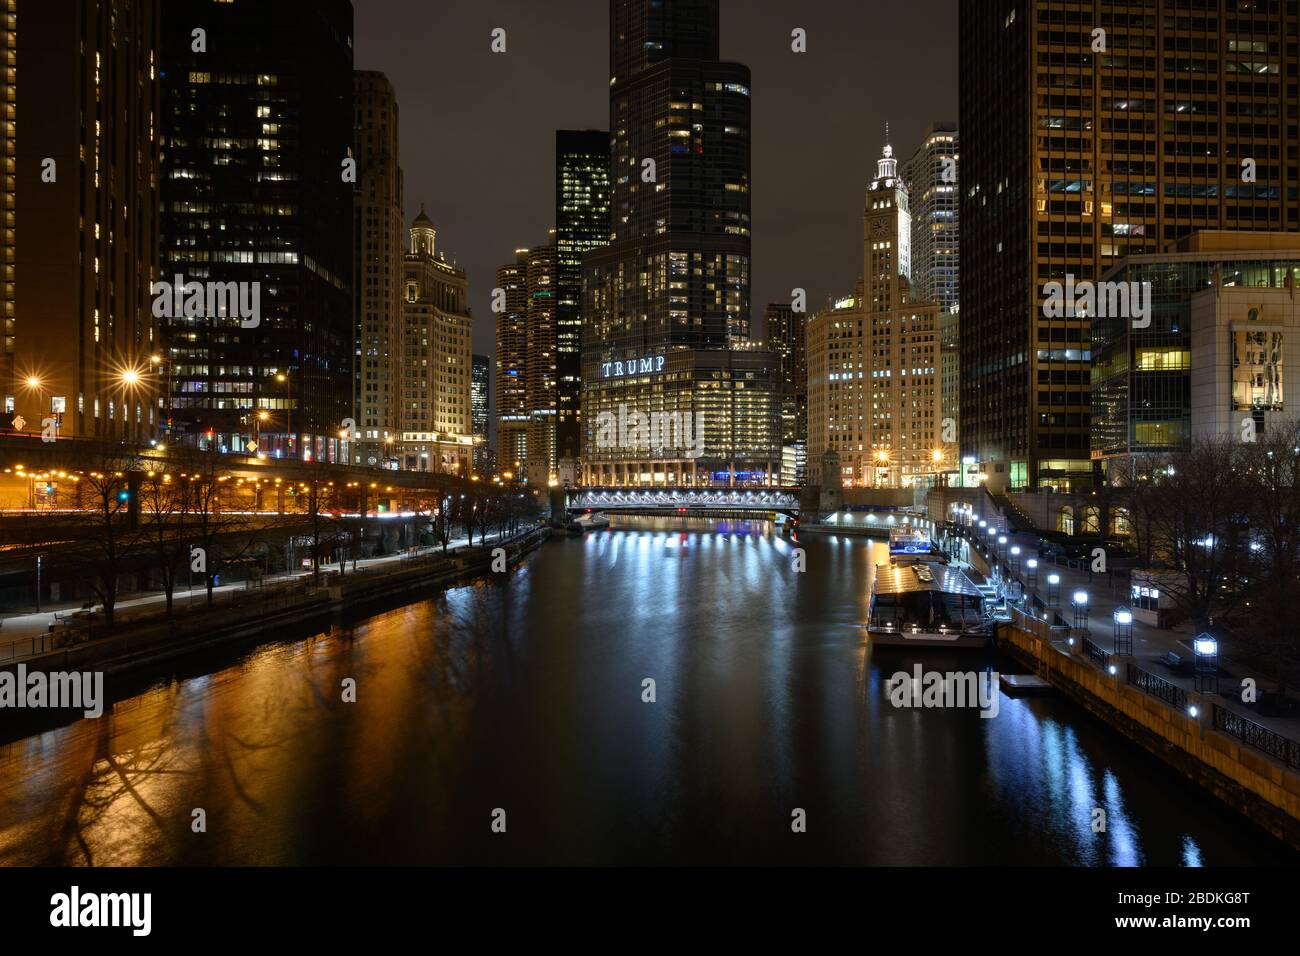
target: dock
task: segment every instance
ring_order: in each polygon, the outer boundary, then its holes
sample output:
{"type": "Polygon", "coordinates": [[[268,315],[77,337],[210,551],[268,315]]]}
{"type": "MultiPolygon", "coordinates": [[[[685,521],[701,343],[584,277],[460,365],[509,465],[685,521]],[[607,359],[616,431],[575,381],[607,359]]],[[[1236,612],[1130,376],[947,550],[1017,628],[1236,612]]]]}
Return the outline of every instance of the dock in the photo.
{"type": "Polygon", "coordinates": [[[999,674],[1000,687],[1010,696],[1014,696],[1026,694],[1041,694],[1049,691],[1053,688],[1047,681],[1036,675],[999,674]]]}

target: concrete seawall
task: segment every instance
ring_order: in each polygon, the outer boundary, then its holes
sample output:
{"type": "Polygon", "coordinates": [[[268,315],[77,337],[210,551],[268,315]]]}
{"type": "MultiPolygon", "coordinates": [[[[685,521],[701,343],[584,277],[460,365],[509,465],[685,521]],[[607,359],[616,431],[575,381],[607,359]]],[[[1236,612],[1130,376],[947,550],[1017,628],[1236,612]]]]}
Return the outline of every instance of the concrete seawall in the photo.
{"type": "Polygon", "coordinates": [[[1114,658],[1117,673],[1112,675],[1098,668],[1080,651],[1070,652],[1024,626],[1003,624],[998,631],[998,645],[1081,706],[1290,845],[1300,850],[1300,774],[1234,737],[1213,728],[1214,697],[1186,691],[1188,711],[1178,709],[1128,683],[1128,658],[1114,658]],[[1191,717],[1190,707],[1197,709],[1197,717],[1191,717]]]}

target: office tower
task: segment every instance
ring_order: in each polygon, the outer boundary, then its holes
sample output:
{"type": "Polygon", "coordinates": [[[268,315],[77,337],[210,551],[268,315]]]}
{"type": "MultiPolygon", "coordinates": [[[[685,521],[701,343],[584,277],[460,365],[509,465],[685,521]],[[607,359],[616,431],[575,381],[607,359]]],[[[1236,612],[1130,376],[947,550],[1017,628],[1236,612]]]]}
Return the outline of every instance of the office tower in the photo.
{"type": "Polygon", "coordinates": [[[359,183],[352,181],[353,138],[352,4],[347,0],[280,0],[264,4],[167,0],[163,20],[163,273],[190,282],[228,284],[245,297],[238,315],[225,303],[208,303],[202,315],[183,315],[165,320],[169,413],[182,440],[235,453],[246,452],[257,435],[259,453],[336,461],[344,455],[339,429],[353,414],[353,201],[359,183]],[[204,29],[205,49],[196,52],[195,29],[204,29]]]}
{"type": "Polygon", "coordinates": [[[959,139],[956,123],[941,123],[933,125],[902,170],[902,175],[909,188],[912,217],[912,290],[916,299],[937,303],[940,308],[941,421],[947,428],[950,442],[956,439],[960,417],[960,353],[959,320],[960,272],[959,184],[960,180],[959,139]]]}
{"type": "Polygon", "coordinates": [[[991,487],[1071,488],[1091,485],[1090,317],[1077,308],[1044,311],[1047,283],[1094,283],[1124,257],[1155,253],[1196,230],[1294,230],[1300,227],[1300,140],[1297,136],[1295,11],[1285,4],[1200,4],[1155,0],[1139,9],[1100,2],[1064,6],[1048,0],[1012,0],[999,6],[969,3],[960,8],[961,218],[963,238],[961,443],[964,453],[981,459],[991,487]]]}
{"type": "Polygon", "coordinates": [[[837,454],[842,487],[910,487],[931,479],[951,466],[956,449],[943,445],[940,410],[940,349],[939,304],[915,300],[909,279],[911,228],[908,188],[899,175],[892,148],[886,144],[867,192],[864,217],[864,277],[853,295],[811,318],[808,331],[809,422],[808,466],[812,482],[825,486],[835,479],[820,472],[827,451],[837,454]]]}
{"type": "Polygon", "coordinates": [[[561,130],[556,132],[556,350],[557,354],[556,431],[556,458],[577,460],[581,453],[581,370],[583,257],[588,251],[608,243],[610,224],[609,191],[610,141],[608,131],[579,131],[561,130]]]}
{"type": "Polygon", "coordinates": [[[491,361],[488,356],[475,354],[472,357],[471,388],[471,415],[473,434],[475,439],[474,460],[473,465],[475,474],[484,475],[490,474],[490,447],[489,438],[491,375],[491,361]]]}
{"type": "Polygon", "coordinates": [[[913,293],[919,300],[937,303],[944,314],[958,309],[960,292],[959,168],[959,138],[955,124],[943,123],[932,126],[908,161],[901,168],[901,175],[908,188],[911,214],[911,285],[913,293]]]}
{"type": "Polygon", "coordinates": [[[747,344],[750,306],[750,74],[744,65],[720,62],[718,0],[611,0],[611,222],[609,246],[592,251],[585,259],[583,378],[584,482],[601,485],[766,484],[780,481],[779,358],[747,344]],[[630,434],[623,428],[617,441],[601,440],[598,420],[621,415],[667,416],[678,422],[702,422],[703,445],[674,436],[630,434]]]}
{"type": "Polygon", "coordinates": [[[767,306],[765,317],[768,346],[780,357],[781,377],[781,400],[782,444],[789,445],[807,440],[807,389],[808,375],[806,341],[806,312],[795,312],[791,304],[772,303],[767,306]]]}
{"type": "Polygon", "coordinates": [[[397,442],[402,432],[403,307],[402,300],[405,217],[403,175],[399,162],[399,109],[394,90],[384,73],[359,71],[354,74],[354,138],[358,179],[354,203],[354,390],[356,441],[352,449],[352,462],[370,466],[389,466],[397,462],[397,442]]]}
{"type": "Polygon", "coordinates": [[[525,318],[525,405],[527,417],[525,473],[530,483],[545,486],[557,475],[556,432],[557,407],[556,302],[556,249],[552,232],[550,243],[531,249],[527,255],[526,276],[527,304],[525,318]]]}
{"type": "Polygon", "coordinates": [[[401,466],[409,470],[465,475],[472,474],[474,444],[471,389],[472,355],[472,318],[468,306],[468,283],[466,275],[437,250],[435,227],[423,209],[410,229],[410,247],[404,258],[402,406],[401,466]]]}
{"type": "Polygon", "coordinates": [[[3,227],[0,231],[0,403],[0,424],[10,425],[16,409],[10,405],[16,401],[13,364],[16,345],[16,283],[15,279],[16,243],[17,134],[16,113],[17,108],[16,27],[17,0],[4,0],[0,20],[0,56],[7,72],[0,90],[0,212],[3,227]]]}
{"type": "Polygon", "coordinates": [[[0,385],[5,407],[31,431],[41,431],[44,420],[56,420],[60,437],[93,437],[143,442],[157,436],[159,388],[153,358],[158,350],[153,284],[158,274],[159,85],[160,4],[151,0],[76,3],[8,5],[5,27],[9,71],[19,70],[17,90],[6,90],[5,148],[13,153],[3,169],[6,237],[4,343],[9,375],[0,385]]]}
{"type": "Polygon", "coordinates": [[[518,249],[515,262],[498,268],[496,293],[500,298],[499,306],[494,304],[496,315],[496,413],[498,417],[497,444],[497,461],[500,469],[513,477],[522,473],[527,456],[527,437],[529,416],[527,410],[527,371],[528,249],[518,249]]]}

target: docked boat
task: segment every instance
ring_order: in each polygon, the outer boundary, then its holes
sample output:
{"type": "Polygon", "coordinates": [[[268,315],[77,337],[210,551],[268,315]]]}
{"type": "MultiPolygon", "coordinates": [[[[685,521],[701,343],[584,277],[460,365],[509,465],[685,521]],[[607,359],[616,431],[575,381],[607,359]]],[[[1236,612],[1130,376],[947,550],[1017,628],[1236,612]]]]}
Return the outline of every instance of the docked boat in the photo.
{"type": "Polygon", "coordinates": [[[567,529],[571,536],[581,536],[590,531],[603,530],[610,528],[610,520],[604,514],[596,513],[588,513],[580,516],[569,523],[567,529]]]}
{"type": "Polygon", "coordinates": [[[919,562],[930,562],[947,563],[947,557],[934,543],[925,529],[904,527],[891,530],[889,540],[890,563],[895,565],[919,562]]]}
{"type": "Polygon", "coordinates": [[[993,634],[993,624],[985,612],[985,596],[961,568],[936,561],[895,562],[888,565],[877,565],[869,609],[867,629],[873,642],[880,645],[903,646],[985,647],[993,634]]]}

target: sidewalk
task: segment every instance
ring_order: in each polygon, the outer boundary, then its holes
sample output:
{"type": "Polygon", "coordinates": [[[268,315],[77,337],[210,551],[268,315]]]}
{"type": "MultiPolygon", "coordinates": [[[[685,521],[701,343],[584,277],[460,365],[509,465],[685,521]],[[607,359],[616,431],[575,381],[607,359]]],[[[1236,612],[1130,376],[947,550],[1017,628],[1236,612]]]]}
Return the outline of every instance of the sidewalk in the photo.
{"type": "MultiPolygon", "coordinates": [[[[1061,575],[1056,606],[1047,609],[1057,613],[1077,636],[1081,632],[1074,628],[1073,594],[1081,589],[1087,593],[1089,610],[1087,631],[1083,634],[1104,651],[1110,653],[1114,645],[1114,610],[1121,606],[1131,608],[1128,591],[1111,575],[1095,575],[1053,563],[1050,558],[1039,560],[1036,588],[1029,589],[1024,561],[1038,555],[1039,536],[1028,533],[1007,531],[1007,554],[1012,546],[1019,545],[1022,550],[1019,572],[1011,575],[1025,585],[1026,596],[1035,594],[1046,603],[1048,593],[1047,576],[1053,573],[1061,575]]],[[[1300,717],[1278,717],[1262,715],[1241,701],[1241,679],[1253,678],[1259,691],[1272,692],[1275,682],[1247,665],[1232,658],[1230,645],[1220,640],[1218,666],[1218,694],[1213,698],[1220,706],[1291,740],[1300,741],[1300,717]]],[[[1175,674],[1159,660],[1173,650],[1186,662],[1192,661],[1192,640],[1197,636],[1189,622],[1170,629],[1158,629],[1134,619],[1132,626],[1133,660],[1143,669],[1184,690],[1194,691],[1194,678],[1175,674]]],[[[963,528],[961,532],[966,540],[972,540],[971,532],[963,528]]]]}
{"type": "MultiPolygon", "coordinates": [[[[0,614],[0,648],[7,649],[10,644],[29,640],[48,633],[52,624],[70,618],[85,609],[86,601],[43,605],[40,612],[0,614]]],[[[259,582],[245,581],[217,586],[213,590],[214,595],[267,589],[312,578],[311,570],[295,570],[268,576],[259,582]]],[[[122,613],[142,609],[155,610],[165,606],[166,594],[159,591],[120,595],[114,607],[118,621],[137,616],[122,613]]],[[[426,546],[385,556],[349,561],[347,574],[432,554],[442,554],[442,545],[426,546]]],[[[187,574],[180,577],[173,596],[176,609],[182,611],[190,606],[202,608],[207,600],[201,577],[195,579],[195,586],[190,589],[187,574]]],[[[451,541],[447,550],[448,555],[468,545],[468,538],[460,537],[451,541]]],[[[335,562],[328,565],[322,564],[320,569],[323,575],[338,567],[335,562]]],[[[94,612],[102,614],[102,605],[94,604],[94,612]]],[[[489,535],[488,542],[500,539],[498,535],[489,535]]],[[[0,661],[6,657],[0,652],[0,661]]]]}

